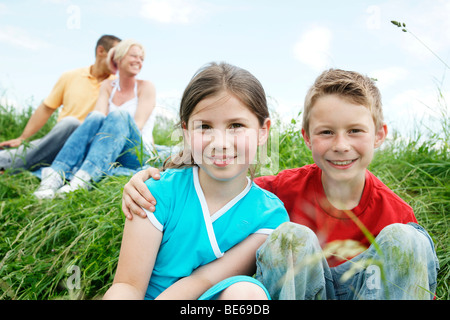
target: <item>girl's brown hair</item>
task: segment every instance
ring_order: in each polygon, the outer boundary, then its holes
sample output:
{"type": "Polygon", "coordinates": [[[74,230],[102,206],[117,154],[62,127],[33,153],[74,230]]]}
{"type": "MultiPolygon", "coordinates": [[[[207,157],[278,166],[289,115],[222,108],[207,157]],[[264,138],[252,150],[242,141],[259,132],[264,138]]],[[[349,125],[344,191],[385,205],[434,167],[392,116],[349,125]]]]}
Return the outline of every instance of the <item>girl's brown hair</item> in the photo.
{"type": "MultiPolygon", "coordinates": [[[[224,62],[218,63],[213,62],[198,70],[187,86],[184,92],[181,100],[179,114],[180,120],[179,125],[188,124],[189,119],[198,103],[204,99],[218,94],[225,91],[237,98],[255,114],[261,126],[269,116],[269,112],[265,92],[260,82],[248,71],[224,62]]],[[[164,163],[164,169],[171,168],[180,168],[193,166],[194,162],[191,153],[183,150],[178,154],[164,163]]]]}

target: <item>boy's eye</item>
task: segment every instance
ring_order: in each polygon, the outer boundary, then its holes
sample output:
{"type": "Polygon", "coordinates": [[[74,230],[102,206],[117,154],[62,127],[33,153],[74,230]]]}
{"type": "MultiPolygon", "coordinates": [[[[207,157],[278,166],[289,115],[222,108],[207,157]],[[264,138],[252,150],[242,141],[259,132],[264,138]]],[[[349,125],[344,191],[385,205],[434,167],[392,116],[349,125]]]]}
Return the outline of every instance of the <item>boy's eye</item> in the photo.
{"type": "Polygon", "coordinates": [[[350,132],[352,134],[354,134],[362,132],[362,130],[360,129],[351,129],[350,132]]]}
{"type": "Polygon", "coordinates": [[[324,130],[319,133],[322,135],[331,135],[333,132],[330,130],[324,130]]]}

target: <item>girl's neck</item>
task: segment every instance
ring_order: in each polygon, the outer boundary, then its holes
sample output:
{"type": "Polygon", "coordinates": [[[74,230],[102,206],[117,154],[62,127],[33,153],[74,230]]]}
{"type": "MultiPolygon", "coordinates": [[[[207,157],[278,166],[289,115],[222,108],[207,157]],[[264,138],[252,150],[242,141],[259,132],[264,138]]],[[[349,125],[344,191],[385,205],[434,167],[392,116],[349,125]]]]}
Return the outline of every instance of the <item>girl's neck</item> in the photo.
{"type": "Polygon", "coordinates": [[[212,215],[220,209],[226,204],[242,192],[246,187],[248,183],[248,180],[245,173],[238,176],[230,180],[226,181],[220,181],[215,179],[211,177],[203,170],[199,167],[199,181],[201,186],[211,215],[212,215]]]}
{"type": "Polygon", "coordinates": [[[356,207],[359,203],[364,189],[365,181],[365,174],[361,177],[352,181],[339,181],[339,182],[329,179],[322,173],[322,183],[324,191],[328,201],[337,209],[342,210],[351,210],[356,207]]]}

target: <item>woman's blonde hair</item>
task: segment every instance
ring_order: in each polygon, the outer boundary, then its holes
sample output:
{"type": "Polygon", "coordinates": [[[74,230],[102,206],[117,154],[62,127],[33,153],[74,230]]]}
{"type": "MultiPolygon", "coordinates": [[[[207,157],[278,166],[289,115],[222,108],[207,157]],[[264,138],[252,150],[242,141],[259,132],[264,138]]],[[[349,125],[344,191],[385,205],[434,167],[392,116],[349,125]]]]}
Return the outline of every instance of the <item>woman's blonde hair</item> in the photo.
{"type": "Polygon", "coordinates": [[[125,39],[127,40],[123,40],[108,52],[107,62],[108,60],[109,67],[113,73],[117,73],[118,63],[128,52],[129,50],[132,46],[138,46],[142,51],[143,57],[145,57],[145,52],[144,47],[140,43],[133,39],[125,39]]]}

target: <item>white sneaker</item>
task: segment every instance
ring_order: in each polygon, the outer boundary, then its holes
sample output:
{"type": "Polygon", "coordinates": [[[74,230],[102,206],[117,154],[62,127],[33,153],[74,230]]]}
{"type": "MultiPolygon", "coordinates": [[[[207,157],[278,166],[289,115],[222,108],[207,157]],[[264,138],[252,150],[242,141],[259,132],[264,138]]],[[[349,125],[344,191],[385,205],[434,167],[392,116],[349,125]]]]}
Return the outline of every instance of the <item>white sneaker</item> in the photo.
{"type": "Polygon", "coordinates": [[[33,193],[36,198],[41,199],[51,199],[55,197],[55,193],[64,183],[62,178],[55,170],[50,167],[42,168],[42,179],[39,188],[33,193]]]}
{"type": "Polygon", "coordinates": [[[78,170],[69,184],[63,186],[56,191],[57,194],[61,195],[67,193],[72,192],[76,190],[83,189],[89,190],[91,186],[90,182],[91,180],[91,176],[86,172],[82,170],[78,170]]]}

